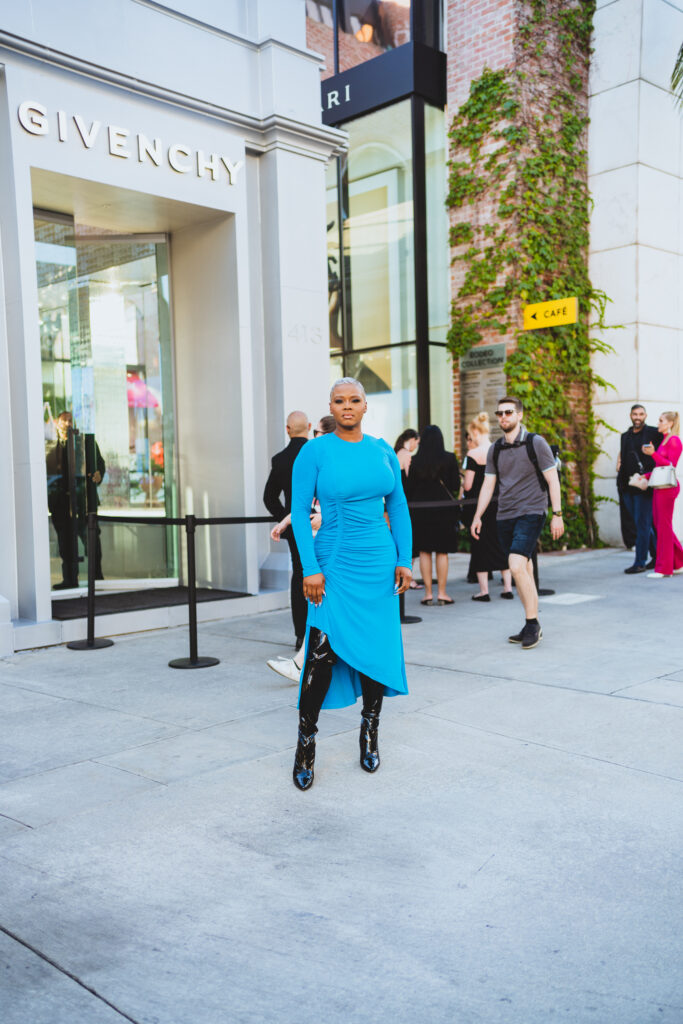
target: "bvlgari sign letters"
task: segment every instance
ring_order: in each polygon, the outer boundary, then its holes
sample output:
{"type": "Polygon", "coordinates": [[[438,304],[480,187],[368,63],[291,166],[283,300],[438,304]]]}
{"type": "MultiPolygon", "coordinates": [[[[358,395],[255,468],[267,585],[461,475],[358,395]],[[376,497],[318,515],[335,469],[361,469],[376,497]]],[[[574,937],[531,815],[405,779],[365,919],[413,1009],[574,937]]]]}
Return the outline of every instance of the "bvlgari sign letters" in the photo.
{"type": "Polygon", "coordinates": [[[207,155],[200,149],[195,150],[182,142],[174,142],[166,146],[159,137],[150,138],[142,133],[133,133],[128,129],[94,120],[89,122],[79,114],[69,115],[63,110],[56,110],[53,117],[49,116],[46,106],[34,101],[25,101],[18,107],[18,119],[23,129],[31,135],[42,136],[55,132],[59,141],[65,143],[72,137],[79,139],[85,149],[91,149],[103,140],[109,154],[113,157],[124,159],[136,158],[139,163],[149,163],[158,168],[165,160],[172,170],[179,174],[193,174],[200,178],[208,175],[212,181],[223,181],[233,186],[243,165],[242,161],[233,162],[223,155],[213,152],[207,155]]]}

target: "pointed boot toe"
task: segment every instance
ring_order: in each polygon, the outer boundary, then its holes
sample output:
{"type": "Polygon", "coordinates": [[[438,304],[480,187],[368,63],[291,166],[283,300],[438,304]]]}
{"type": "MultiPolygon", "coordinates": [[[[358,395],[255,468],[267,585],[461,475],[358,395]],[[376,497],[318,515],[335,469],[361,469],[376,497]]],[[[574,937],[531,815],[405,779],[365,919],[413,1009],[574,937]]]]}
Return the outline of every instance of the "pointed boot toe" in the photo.
{"type": "Polygon", "coordinates": [[[368,752],[362,755],[361,753],[360,764],[361,768],[368,773],[372,773],[376,772],[380,765],[380,760],[378,752],[368,752]]]}
{"type": "Polygon", "coordinates": [[[295,765],[293,772],[293,778],[294,784],[300,791],[306,791],[312,787],[314,780],[314,774],[313,769],[298,769],[295,765]]]}

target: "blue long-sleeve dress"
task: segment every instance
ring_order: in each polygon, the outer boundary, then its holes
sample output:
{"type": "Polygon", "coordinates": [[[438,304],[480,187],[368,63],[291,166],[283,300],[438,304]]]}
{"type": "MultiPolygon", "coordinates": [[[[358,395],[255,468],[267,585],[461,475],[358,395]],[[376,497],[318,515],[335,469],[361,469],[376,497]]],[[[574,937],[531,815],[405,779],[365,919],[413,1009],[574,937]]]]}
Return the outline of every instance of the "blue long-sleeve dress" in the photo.
{"type": "Polygon", "coordinates": [[[337,658],[323,708],[340,708],[353,704],[361,694],[360,672],[383,685],[386,696],[408,693],[401,632],[398,597],[394,593],[396,566],[410,567],[412,562],[410,518],[402,484],[400,467],[393,449],[384,441],[365,434],[360,442],[348,442],[331,432],[304,445],[294,464],[291,508],[292,524],[305,576],[322,572],[325,576],[325,595],[319,607],[308,603],[306,647],[311,626],[327,634],[337,658]],[[310,510],[314,494],[320,502],[323,523],[314,541],[310,524],[310,510]],[[391,525],[390,529],[383,514],[385,499],[391,525]]]}

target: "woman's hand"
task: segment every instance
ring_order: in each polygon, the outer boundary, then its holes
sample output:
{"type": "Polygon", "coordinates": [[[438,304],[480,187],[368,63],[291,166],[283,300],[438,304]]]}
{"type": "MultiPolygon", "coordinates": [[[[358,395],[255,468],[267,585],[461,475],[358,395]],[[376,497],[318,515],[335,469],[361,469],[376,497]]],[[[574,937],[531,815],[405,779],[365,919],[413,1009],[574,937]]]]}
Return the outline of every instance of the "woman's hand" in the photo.
{"type": "Polygon", "coordinates": [[[655,448],[654,450],[654,446],[651,442],[642,446],[641,451],[646,455],[650,455],[654,454],[655,448]]]}
{"type": "Polygon", "coordinates": [[[318,573],[303,577],[303,589],[304,597],[316,606],[320,605],[325,594],[325,578],[323,573],[318,573]]]}
{"type": "Polygon", "coordinates": [[[395,593],[400,595],[409,589],[412,578],[412,569],[405,567],[397,566],[395,570],[395,593]]]}
{"type": "Polygon", "coordinates": [[[287,514],[284,519],[271,529],[271,538],[276,541],[280,541],[283,533],[291,524],[291,514],[287,514]]]}
{"type": "Polygon", "coordinates": [[[322,522],[322,516],[319,512],[310,516],[310,521],[312,530],[315,534],[321,528],[322,522]]]}

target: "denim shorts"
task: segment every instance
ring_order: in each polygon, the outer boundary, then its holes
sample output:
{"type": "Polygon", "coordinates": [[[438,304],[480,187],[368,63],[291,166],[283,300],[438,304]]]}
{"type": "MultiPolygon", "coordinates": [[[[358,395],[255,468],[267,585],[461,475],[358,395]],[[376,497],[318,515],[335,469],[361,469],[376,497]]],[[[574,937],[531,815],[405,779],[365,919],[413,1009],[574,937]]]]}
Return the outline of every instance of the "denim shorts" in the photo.
{"type": "Polygon", "coordinates": [[[537,543],[546,520],[546,514],[528,514],[512,518],[497,521],[497,528],[500,545],[506,555],[517,554],[530,559],[536,551],[537,543]]]}

